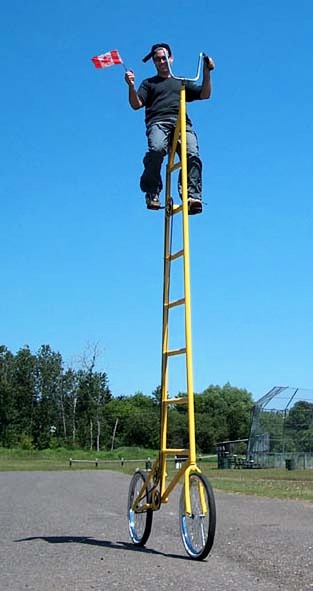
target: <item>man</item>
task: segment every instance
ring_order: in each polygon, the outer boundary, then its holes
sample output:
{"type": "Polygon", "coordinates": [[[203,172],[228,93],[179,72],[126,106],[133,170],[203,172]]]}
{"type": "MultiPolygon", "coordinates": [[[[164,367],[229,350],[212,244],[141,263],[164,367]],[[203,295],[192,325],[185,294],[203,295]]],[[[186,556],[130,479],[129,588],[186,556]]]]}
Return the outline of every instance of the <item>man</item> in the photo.
{"type": "MultiPolygon", "coordinates": [[[[135,110],[145,107],[145,118],[148,149],[143,161],[144,165],[144,170],[140,180],[141,190],[146,193],[146,200],[147,208],[156,210],[160,209],[160,202],[159,195],[162,189],[161,168],[164,157],[168,152],[179,112],[180,92],[182,81],[172,78],[168,64],[174,62],[170,46],[165,43],[153,44],[150,52],[143,59],[143,63],[152,58],[157,71],[157,75],[144,80],[136,92],[135,85],[135,77],[133,71],[129,70],[125,73],[125,80],[129,88],[129,104],[135,110]]],[[[187,114],[186,123],[187,148],[188,190],[188,206],[189,214],[202,213],[202,165],[199,155],[198,141],[190,120],[187,114]]],[[[208,99],[211,95],[211,86],[210,71],[214,69],[213,59],[206,56],[204,60],[202,86],[186,80],[186,101],[190,102],[195,100],[208,99]]],[[[181,188],[179,179],[179,190],[181,188]]]]}

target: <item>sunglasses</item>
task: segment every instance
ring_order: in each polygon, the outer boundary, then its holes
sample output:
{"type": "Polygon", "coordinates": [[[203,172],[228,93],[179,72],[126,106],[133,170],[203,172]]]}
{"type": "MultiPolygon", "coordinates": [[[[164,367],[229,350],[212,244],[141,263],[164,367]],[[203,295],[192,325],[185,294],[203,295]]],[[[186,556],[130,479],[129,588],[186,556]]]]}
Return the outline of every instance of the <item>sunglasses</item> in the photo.
{"type": "Polygon", "coordinates": [[[160,56],[162,57],[157,56],[152,59],[156,62],[167,61],[165,56],[160,56]]]}

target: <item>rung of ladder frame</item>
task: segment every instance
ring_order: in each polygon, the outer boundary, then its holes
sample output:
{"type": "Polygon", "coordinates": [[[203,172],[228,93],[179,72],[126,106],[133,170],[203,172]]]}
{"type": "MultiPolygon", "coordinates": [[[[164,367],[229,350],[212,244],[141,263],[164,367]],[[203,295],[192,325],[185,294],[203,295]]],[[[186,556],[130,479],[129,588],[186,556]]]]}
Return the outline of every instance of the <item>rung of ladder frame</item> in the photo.
{"type": "Polygon", "coordinates": [[[183,354],[187,353],[186,352],[186,347],[184,348],[172,350],[167,351],[166,354],[169,356],[173,356],[183,354]]]}
{"type": "Polygon", "coordinates": [[[169,169],[169,170],[171,173],[180,168],[181,168],[181,163],[180,161],[172,165],[169,169]]]}
{"type": "Polygon", "coordinates": [[[178,213],[182,212],[183,208],[183,205],[182,204],[178,205],[179,204],[174,204],[172,210],[172,215],[174,215],[178,213]]]}
{"type": "Polygon", "coordinates": [[[184,454],[188,455],[189,454],[189,450],[185,448],[167,448],[161,451],[164,453],[169,454],[184,454]]]}
{"type": "Polygon", "coordinates": [[[185,298],[181,298],[181,299],[174,300],[166,304],[165,304],[169,309],[175,307],[185,304],[185,298]]]}
{"type": "Polygon", "coordinates": [[[184,254],[184,249],[180,249],[182,250],[176,252],[176,253],[171,254],[168,258],[169,261],[172,261],[178,258],[183,256],[184,254]]]}
{"type": "Polygon", "coordinates": [[[187,396],[183,396],[183,397],[170,398],[165,400],[164,403],[165,404],[170,405],[175,404],[173,405],[181,404],[185,404],[188,402],[188,398],[187,396]]]}

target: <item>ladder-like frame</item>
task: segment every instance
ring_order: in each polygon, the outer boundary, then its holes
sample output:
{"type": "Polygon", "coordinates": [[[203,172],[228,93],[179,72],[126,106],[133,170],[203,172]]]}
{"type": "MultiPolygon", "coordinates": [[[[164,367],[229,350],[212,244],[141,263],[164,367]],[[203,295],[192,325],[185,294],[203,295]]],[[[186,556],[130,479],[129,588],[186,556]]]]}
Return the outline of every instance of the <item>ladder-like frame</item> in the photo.
{"type": "MultiPolygon", "coordinates": [[[[200,471],[197,467],[196,458],[194,403],[192,347],[191,312],[190,267],[189,227],[188,206],[187,150],[186,127],[186,89],[184,80],[182,80],[180,95],[180,109],[168,161],[166,177],[166,193],[164,243],[164,271],[163,304],[162,357],[161,406],[160,466],[161,470],[161,502],[166,502],[167,496],[180,478],[185,473],[185,483],[188,487],[189,480],[188,476],[190,471],[200,471]],[[188,419],[189,449],[178,449],[168,448],[167,439],[169,406],[187,403],[188,419]],[[169,363],[172,356],[185,355],[187,393],[185,397],[171,398],[168,394],[169,381],[168,377],[169,363]],[[184,306],[185,342],[183,348],[169,350],[169,326],[171,309],[178,306],[184,306]],[[170,286],[171,264],[178,259],[183,259],[184,293],[182,298],[170,301],[170,286]],[[170,485],[166,487],[167,465],[167,458],[176,454],[184,455],[186,459],[170,485]],[[182,249],[172,253],[172,224],[174,215],[182,215],[182,249]],[[179,169],[181,174],[182,203],[178,205],[174,204],[171,195],[172,181],[172,174],[179,169]],[[179,141],[180,143],[180,161],[175,163],[175,158],[179,141]]],[[[185,499],[189,499],[188,493],[185,499]]]]}
{"type": "Polygon", "coordinates": [[[149,488],[150,503],[144,507],[154,510],[158,510],[162,503],[167,503],[169,495],[183,475],[184,475],[186,511],[190,513],[190,497],[189,476],[191,472],[201,472],[196,461],[194,402],[192,356],[191,310],[189,233],[188,198],[187,157],[186,120],[186,93],[185,80],[182,79],[179,113],[168,160],[166,176],[166,193],[164,239],[164,268],[163,301],[162,354],[161,385],[160,451],[134,504],[134,508],[149,488]],[[189,448],[168,448],[168,414],[170,405],[187,404],[188,418],[189,448]],[[168,394],[168,372],[169,360],[176,355],[185,355],[187,392],[186,396],[171,398],[168,394]],[[185,344],[181,349],[169,350],[169,324],[170,310],[178,306],[184,306],[185,312],[185,344]],[[182,298],[174,301],[170,301],[170,278],[172,261],[183,258],[184,293],[182,298]],[[176,252],[171,252],[172,242],[171,237],[173,216],[182,215],[182,248],[176,252]],[[182,204],[174,204],[171,194],[171,178],[173,173],[179,169],[181,174],[182,204]],[[169,457],[178,455],[184,456],[185,460],[171,480],[167,484],[167,461],[169,457]],[[175,163],[175,156],[180,141],[180,160],[175,163]]]}

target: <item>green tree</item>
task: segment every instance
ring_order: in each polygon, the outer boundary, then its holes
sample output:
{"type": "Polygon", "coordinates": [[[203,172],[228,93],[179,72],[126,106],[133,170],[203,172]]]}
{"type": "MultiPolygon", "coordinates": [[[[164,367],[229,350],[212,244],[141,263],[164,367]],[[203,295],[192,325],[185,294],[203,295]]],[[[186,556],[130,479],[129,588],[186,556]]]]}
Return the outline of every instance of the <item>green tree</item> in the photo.
{"type": "Polygon", "coordinates": [[[313,403],[306,401],[302,401],[300,400],[294,404],[294,405],[289,411],[286,418],[285,423],[285,428],[295,431],[295,432],[310,429],[313,425],[313,403]]]}
{"type": "Polygon", "coordinates": [[[303,451],[303,452],[312,453],[313,451],[313,428],[311,428],[306,430],[299,435],[298,441],[298,445],[297,449],[303,451]]]}
{"type": "Polygon", "coordinates": [[[288,446],[288,451],[310,451],[312,448],[313,415],[313,403],[301,400],[296,402],[292,408],[289,411],[286,417],[284,425],[284,438],[288,446]]]}
{"type": "Polygon", "coordinates": [[[49,447],[53,437],[57,437],[63,435],[62,405],[61,401],[63,397],[63,363],[61,353],[53,351],[49,345],[42,345],[39,350],[36,357],[36,392],[38,404],[38,408],[36,424],[34,431],[34,437],[37,447],[41,448],[45,448],[49,447]]]}
{"type": "Polygon", "coordinates": [[[108,385],[108,380],[106,372],[94,372],[94,366],[91,366],[88,371],[79,370],[79,382],[77,400],[77,420],[79,441],[83,447],[89,447],[90,451],[95,447],[98,451],[100,448],[101,426],[104,423],[103,418],[105,405],[111,400],[112,395],[108,385]]]}
{"type": "Polygon", "coordinates": [[[248,437],[250,424],[251,411],[253,404],[252,399],[252,395],[244,389],[234,387],[227,383],[223,387],[211,385],[200,394],[195,394],[195,407],[197,419],[196,423],[197,435],[199,439],[199,446],[202,451],[214,451],[216,442],[227,440],[236,440],[248,437]],[[207,432],[207,439],[204,438],[207,432]]]}
{"type": "Polygon", "coordinates": [[[10,351],[4,346],[0,346],[0,445],[7,446],[9,447],[17,438],[17,433],[10,431],[10,426],[13,422],[15,414],[14,397],[12,382],[13,380],[13,371],[14,357],[10,351]]]}
{"type": "Polygon", "coordinates": [[[162,389],[160,385],[154,389],[152,393],[152,397],[154,400],[155,404],[160,405],[161,403],[162,393],[162,389]]]}
{"type": "MultiPolygon", "coordinates": [[[[221,426],[217,424],[216,418],[212,417],[208,414],[204,413],[196,413],[195,417],[196,429],[196,439],[197,451],[200,453],[211,453],[215,451],[216,442],[224,439],[224,432],[220,430],[221,426]]],[[[224,427],[226,426],[224,422],[224,427]]]]}
{"type": "Polygon", "coordinates": [[[14,357],[12,381],[12,387],[14,410],[11,423],[11,429],[17,436],[13,444],[17,444],[20,437],[27,437],[31,443],[33,440],[37,414],[38,410],[38,401],[36,389],[36,358],[31,352],[28,346],[25,346],[18,351],[14,357]]]}
{"type": "Polygon", "coordinates": [[[77,373],[72,368],[68,368],[63,374],[62,379],[60,402],[64,441],[74,447],[76,446],[76,413],[79,381],[77,373]]]}
{"type": "Polygon", "coordinates": [[[188,449],[189,445],[188,418],[186,412],[181,412],[178,408],[169,409],[168,420],[168,446],[173,448],[177,448],[188,449]]]}
{"type": "Polygon", "coordinates": [[[124,437],[123,435],[124,445],[149,447],[150,448],[156,448],[159,444],[160,414],[158,405],[153,397],[147,396],[140,392],[138,392],[128,398],[128,406],[129,410],[127,418],[125,422],[124,437]]]}
{"type": "Polygon", "coordinates": [[[106,432],[104,440],[104,443],[107,448],[123,446],[124,445],[128,445],[125,434],[129,418],[132,414],[132,408],[129,397],[123,396],[118,396],[120,397],[113,398],[104,406],[103,416],[106,426],[106,432]],[[113,439],[113,433],[114,435],[114,442],[113,439]]]}
{"type": "Polygon", "coordinates": [[[282,452],[283,438],[284,417],[281,411],[274,412],[268,411],[264,411],[260,413],[259,425],[257,434],[259,435],[268,434],[269,436],[270,445],[269,452],[282,452]]]}

